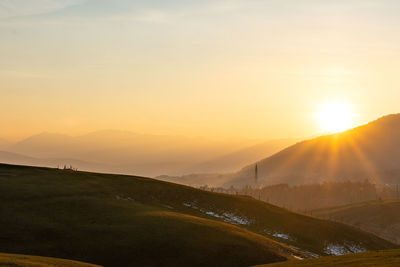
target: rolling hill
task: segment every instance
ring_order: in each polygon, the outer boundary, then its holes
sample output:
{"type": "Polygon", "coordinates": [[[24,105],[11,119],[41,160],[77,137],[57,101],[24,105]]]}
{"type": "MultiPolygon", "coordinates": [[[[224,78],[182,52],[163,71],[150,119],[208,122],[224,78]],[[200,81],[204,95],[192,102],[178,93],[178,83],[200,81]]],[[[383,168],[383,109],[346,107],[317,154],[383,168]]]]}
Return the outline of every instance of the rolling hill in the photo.
{"type": "Polygon", "coordinates": [[[258,168],[258,185],[269,185],[286,183],[291,185],[302,184],[308,184],[337,181],[362,181],[367,179],[375,183],[400,183],[400,149],[400,114],[386,116],[365,125],[340,133],[324,136],[298,143],[274,155],[244,168],[233,176],[226,186],[234,185],[238,186],[249,185],[255,185],[255,164],[258,168]]]}
{"type": "Polygon", "coordinates": [[[372,201],[331,208],[321,209],[312,211],[312,214],[318,217],[338,221],[355,226],[384,238],[393,242],[400,244],[400,200],[386,200],[384,201],[372,201]]]}
{"type": "Polygon", "coordinates": [[[305,258],[310,256],[353,253],[361,251],[396,248],[394,244],[355,228],[338,223],[314,218],[291,212],[248,197],[211,193],[180,185],[140,177],[80,172],[42,168],[7,165],[0,165],[0,233],[0,246],[4,252],[38,255],[78,260],[108,266],[125,266],[129,265],[148,266],[189,266],[245,266],[282,261],[298,257],[305,258]]]}
{"type": "Polygon", "coordinates": [[[99,265],[95,265],[81,262],[61,259],[45,257],[34,256],[17,254],[12,254],[0,253],[0,265],[5,267],[9,266],[14,267],[100,267],[99,265]]]}
{"type": "Polygon", "coordinates": [[[316,259],[311,259],[300,261],[289,261],[282,263],[269,264],[257,266],[258,267],[340,267],[344,266],[355,267],[395,267],[400,266],[400,250],[389,250],[385,251],[380,251],[361,253],[356,254],[331,257],[323,257],[316,259]]]}
{"type": "Polygon", "coordinates": [[[0,150],[0,162],[10,164],[23,165],[43,167],[50,167],[54,168],[58,166],[62,169],[65,164],[69,168],[71,164],[75,168],[86,170],[90,170],[94,169],[105,172],[108,170],[112,170],[112,166],[104,164],[92,162],[83,161],[69,158],[37,158],[26,156],[19,154],[0,150]]]}

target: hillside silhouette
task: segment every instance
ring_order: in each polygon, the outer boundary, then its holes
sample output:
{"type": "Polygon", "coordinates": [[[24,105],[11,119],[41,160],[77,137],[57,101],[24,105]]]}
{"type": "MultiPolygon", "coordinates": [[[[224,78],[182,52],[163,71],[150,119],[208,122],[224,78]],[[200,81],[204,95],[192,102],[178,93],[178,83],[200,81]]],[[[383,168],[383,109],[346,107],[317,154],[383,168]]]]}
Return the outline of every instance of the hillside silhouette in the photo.
{"type": "Polygon", "coordinates": [[[250,185],[255,185],[254,176],[255,165],[258,165],[258,181],[259,185],[287,184],[292,185],[344,181],[362,181],[366,179],[373,183],[381,184],[388,183],[400,183],[400,143],[400,114],[386,116],[362,126],[340,133],[323,136],[298,143],[254,164],[249,165],[234,175],[225,186],[233,185],[237,186],[250,185]]]}
{"type": "Polygon", "coordinates": [[[6,165],[0,165],[0,224],[1,232],[0,245],[3,252],[45,256],[72,259],[107,266],[211,266],[245,266],[282,261],[298,257],[305,258],[318,255],[330,255],[336,252],[331,248],[339,246],[341,253],[350,253],[373,250],[396,248],[394,244],[371,234],[343,224],[313,218],[296,213],[247,197],[213,193],[184,186],[141,177],[104,174],[42,168],[6,165]]]}

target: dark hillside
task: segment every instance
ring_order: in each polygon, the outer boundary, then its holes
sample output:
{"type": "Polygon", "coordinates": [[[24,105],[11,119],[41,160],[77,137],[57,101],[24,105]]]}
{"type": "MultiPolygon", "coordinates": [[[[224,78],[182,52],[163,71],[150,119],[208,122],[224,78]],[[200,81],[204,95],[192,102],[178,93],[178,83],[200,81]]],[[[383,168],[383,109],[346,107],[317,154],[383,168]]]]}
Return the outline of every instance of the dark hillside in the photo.
{"type": "Polygon", "coordinates": [[[394,248],[394,245],[375,236],[341,224],[316,219],[298,214],[246,197],[234,196],[201,191],[197,189],[140,177],[79,172],[64,170],[4,165],[0,165],[0,246],[4,252],[47,256],[79,260],[107,266],[160,266],[188,265],[193,266],[244,266],[286,260],[295,256],[306,257],[305,254],[282,244],[282,242],[311,254],[331,255],[330,245],[341,246],[346,253],[368,250],[394,248]]]}

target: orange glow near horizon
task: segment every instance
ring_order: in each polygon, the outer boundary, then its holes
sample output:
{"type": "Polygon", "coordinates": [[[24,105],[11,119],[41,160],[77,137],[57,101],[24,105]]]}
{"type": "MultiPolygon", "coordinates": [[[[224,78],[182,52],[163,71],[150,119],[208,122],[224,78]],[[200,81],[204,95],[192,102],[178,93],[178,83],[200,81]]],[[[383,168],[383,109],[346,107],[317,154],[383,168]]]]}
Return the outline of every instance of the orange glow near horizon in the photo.
{"type": "Polygon", "coordinates": [[[296,1],[245,1],[239,0],[203,1],[129,1],[39,0],[40,4],[31,4],[35,1],[20,0],[16,1],[0,1],[0,122],[1,128],[0,139],[16,142],[42,132],[59,133],[75,136],[106,129],[120,130],[153,135],[203,137],[221,142],[225,140],[248,140],[252,143],[284,138],[306,139],[320,134],[338,132],[376,119],[384,115],[399,112],[400,82],[398,75],[400,56],[396,48],[400,18],[396,12],[400,7],[400,2],[384,3],[380,1],[366,5],[364,1],[296,1]],[[326,101],[344,101],[356,107],[357,117],[329,105],[319,108],[326,101]],[[320,119],[314,116],[321,109],[320,119]]]}

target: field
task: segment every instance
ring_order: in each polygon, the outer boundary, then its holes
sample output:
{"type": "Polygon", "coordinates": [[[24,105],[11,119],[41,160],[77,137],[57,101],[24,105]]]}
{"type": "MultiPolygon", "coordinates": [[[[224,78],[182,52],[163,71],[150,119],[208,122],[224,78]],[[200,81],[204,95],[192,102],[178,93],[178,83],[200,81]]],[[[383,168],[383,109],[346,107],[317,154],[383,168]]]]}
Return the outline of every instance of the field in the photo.
{"type": "Polygon", "coordinates": [[[400,200],[386,200],[384,201],[372,201],[331,208],[315,210],[311,213],[318,217],[330,219],[352,225],[375,234],[390,241],[400,244],[400,200]]]}
{"type": "Polygon", "coordinates": [[[389,250],[387,251],[381,251],[369,252],[357,254],[340,256],[328,257],[324,257],[317,259],[312,259],[301,261],[289,261],[284,263],[261,265],[264,267],[325,267],[340,267],[344,266],[355,267],[395,267],[400,266],[400,250],[389,250]]]}
{"type": "Polygon", "coordinates": [[[0,165],[0,243],[3,252],[46,256],[78,260],[106,266],[153,266],[157,265],[170,266],[246,266],[283,261],[297,257],[305,258],[314,255],[324,255],[396,248],[394,244],[352,227],[337,223],[305,216],[258,201],[248,197],[219,194],[202,191],[188,187],[141,177],[80,172],[62,170],[6,165],[0,165]]]}
{"type": "Polygon", "coordinates": [[[5,267],[100,267],[96,265],[80,262],[68,260],[52,258],[25,255],[0,253],[0,266],[5,267]]]}

